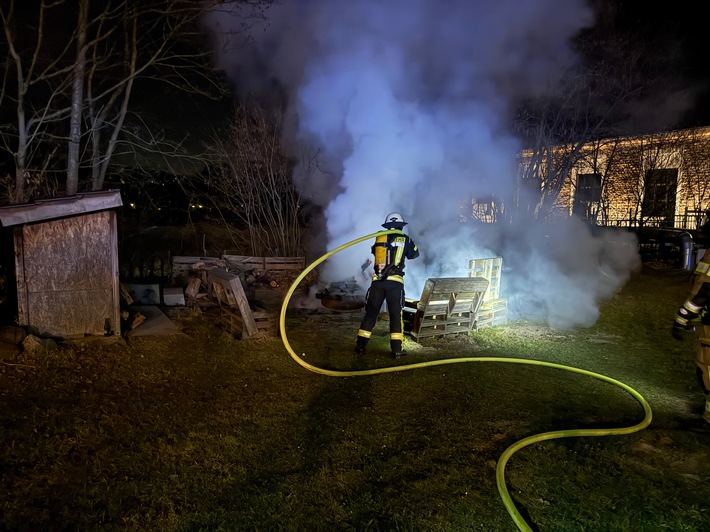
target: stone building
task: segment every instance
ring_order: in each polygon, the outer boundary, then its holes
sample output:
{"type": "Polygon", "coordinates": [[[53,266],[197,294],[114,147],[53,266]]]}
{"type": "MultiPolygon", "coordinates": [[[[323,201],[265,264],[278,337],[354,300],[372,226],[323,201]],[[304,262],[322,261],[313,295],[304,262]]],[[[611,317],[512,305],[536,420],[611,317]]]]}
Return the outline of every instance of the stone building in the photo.
{"type": "Polygon", "coordinates": [[[576,146],[557,146],[547,151],[544,157],[530,151],[522,152],[520,161],[521,175],[520,182],[540,192],[540,205],[544,203],[546,197],[550,205],[546,211],[551,217],[577,215],[598,225],[624,227],[658,227],[684,229],[696,229],[705,211],[710,208],[710,126],[641,136],[609,138],[576,146]]]}

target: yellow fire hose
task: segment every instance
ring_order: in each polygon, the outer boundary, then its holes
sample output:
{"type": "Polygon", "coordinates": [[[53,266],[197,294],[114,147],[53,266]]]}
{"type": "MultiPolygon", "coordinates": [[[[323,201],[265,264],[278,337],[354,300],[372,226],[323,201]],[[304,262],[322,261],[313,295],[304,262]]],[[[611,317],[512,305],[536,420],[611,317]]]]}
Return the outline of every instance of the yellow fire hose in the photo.
{"type": "Polygon", "coordinates": [[[311,264],[295,279],[286,295],[281,308],[279,326],[283,343],[292,358],[300,365],[310,371],[328,376],[341,377],[362,376],[404,371],[440,365],[470,362],[496,362],[545,366],[569,371],[592,377],[620,387],[634,397],[643,407],[645,415],[641,423],[628,427],[597,429],[574,429],[546,432],[527,437],[508,447],[501,456],[496,467],[496,483],[501,498],[509,514],[519,529],[523,531],[533,531],[516,508],[511,498],[505,482],[505,466],[512,455],[519,450],[535,442],[569,437],[621,435],[634,433],[647,427],[652,422],[652,412],[649,404],[637,391],[625,384],[612,378],[600,374],[577,368],[558,364],[534,360],[497,357],[467,357],[439,360],[366,370],[346,371],[328,370],[311,365],[298,356],[291,347],[286,333],[285,318],[289,301],[299,284],[310,271],[331,256],[352,245],[396,231],[388,230],[367,235],[344,244],[326,253],[311,264]]]}

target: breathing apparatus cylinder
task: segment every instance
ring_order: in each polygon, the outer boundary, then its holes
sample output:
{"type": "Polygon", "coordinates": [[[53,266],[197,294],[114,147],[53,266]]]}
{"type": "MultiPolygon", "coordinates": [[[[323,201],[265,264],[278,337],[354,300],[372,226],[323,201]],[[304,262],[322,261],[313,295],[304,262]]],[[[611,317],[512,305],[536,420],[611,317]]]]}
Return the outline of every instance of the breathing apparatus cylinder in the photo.
{"type": "Polygon", "coordinates": [[[374,248],[375,264],[375,272],[379,274],[383,271],[388,264],[388,254],[387,235],[385,235],[376,237],[376,240],[374,248]]]}

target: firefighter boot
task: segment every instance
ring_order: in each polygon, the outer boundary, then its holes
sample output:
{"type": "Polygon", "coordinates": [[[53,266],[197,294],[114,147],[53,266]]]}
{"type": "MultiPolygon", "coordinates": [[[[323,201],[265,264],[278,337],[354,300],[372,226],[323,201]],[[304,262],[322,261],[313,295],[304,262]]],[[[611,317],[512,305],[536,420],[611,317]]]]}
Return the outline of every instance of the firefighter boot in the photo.
{"type": "Polygon", "coordinates": [[[354,349],[355,354],[358,355],[362,355],[364,354],[366,350],[366,346],[368,342],[368,339],[361,336],[358,336],[356,341],[356,345],[354,349]]]}
{"type": "Polygon", "coordinates": [[[400,340],[391,340],[390,345],[393,358],[398,359],[408,354],[403,348],[403,342],[400,340]]]}

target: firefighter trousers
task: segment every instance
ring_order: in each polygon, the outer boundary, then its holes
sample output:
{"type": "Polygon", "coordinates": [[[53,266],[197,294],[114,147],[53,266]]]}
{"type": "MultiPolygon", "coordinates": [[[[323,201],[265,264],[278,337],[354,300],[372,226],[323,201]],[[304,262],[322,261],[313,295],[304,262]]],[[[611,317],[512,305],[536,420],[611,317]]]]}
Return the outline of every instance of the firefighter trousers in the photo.
{"type": "Polygon", "coordinates": [[[390,327],[390,348],[393,353],[399,353],[403,351],[403,343],[404,339],[402,311],[405,295],[403,282],[391,280],[377,280],[372,282],[366,297],[365,310],[365,315],[360,325],[357,338],[357,347],[364,349],[370,338],[383,303],[386,301],[389,315],[390,327]]]}
{"type": "Polygon", "coordinates": [[[700,347],[696,357],[697,373],[699,383],[706,395],[705,405],[703,418],[710,424],[710,325],[703,324],[701,330],[701,334],[699,338],[700,347]]]}

